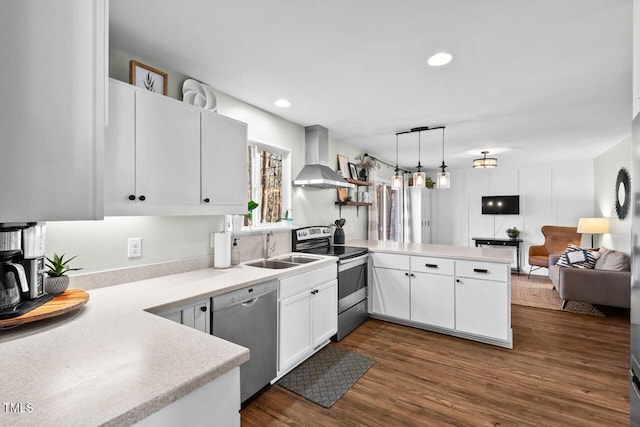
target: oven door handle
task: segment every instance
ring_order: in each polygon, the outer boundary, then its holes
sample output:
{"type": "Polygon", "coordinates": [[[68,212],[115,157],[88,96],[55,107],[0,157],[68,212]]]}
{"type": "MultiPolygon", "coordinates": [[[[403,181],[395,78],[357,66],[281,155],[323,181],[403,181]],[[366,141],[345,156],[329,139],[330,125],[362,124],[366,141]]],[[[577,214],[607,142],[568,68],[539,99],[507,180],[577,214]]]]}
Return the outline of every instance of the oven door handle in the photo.
{"type": "Polygon", "coordinates": [[[348,269],[361,265],[366,264],[368,260],[368,254],[367,254],[353,258],[351,258],[344,260],[340,260],[338,264],[338,271],[341,272],[348,269]]]}

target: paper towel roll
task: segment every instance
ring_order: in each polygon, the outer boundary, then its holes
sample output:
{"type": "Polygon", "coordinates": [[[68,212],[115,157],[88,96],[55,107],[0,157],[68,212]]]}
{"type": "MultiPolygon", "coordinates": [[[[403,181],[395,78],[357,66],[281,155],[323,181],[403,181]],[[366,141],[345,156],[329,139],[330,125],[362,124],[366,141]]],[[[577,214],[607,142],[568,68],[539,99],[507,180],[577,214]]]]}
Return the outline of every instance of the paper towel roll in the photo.
{"type": "Polygon", "coordinates": [[[231,266],[231,233],[214,233],[214,268],[227,268],[231,266]]]}

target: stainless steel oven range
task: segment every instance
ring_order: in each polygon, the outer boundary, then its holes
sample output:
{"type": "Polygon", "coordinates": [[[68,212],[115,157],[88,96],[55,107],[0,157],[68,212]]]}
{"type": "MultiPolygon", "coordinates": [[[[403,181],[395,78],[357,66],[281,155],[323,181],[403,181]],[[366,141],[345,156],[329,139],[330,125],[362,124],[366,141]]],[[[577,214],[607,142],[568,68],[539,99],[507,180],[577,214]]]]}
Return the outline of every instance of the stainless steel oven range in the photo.
{"type": "Polygon", "coordinates": [[[331,245],[331,228],[326,226],[312,226],[292,230],[292,251],[313,254],[333,256],[338,257],[338,331],[335,339],[339,341],[360,325],[368,319],[367,305],[367,268],[368,252],[366,248],[337,245],[331,245]]]}

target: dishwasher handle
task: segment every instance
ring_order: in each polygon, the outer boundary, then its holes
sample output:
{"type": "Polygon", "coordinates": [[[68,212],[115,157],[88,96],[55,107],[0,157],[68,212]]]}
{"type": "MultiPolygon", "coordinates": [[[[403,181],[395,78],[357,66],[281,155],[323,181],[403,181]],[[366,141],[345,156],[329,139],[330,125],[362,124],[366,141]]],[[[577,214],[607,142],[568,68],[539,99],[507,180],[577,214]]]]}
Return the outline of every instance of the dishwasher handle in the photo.
{"type": "Polygon", "coordinates": [[[253,305],[263,296],[276,292],[277,288],[277,283],[276,279],[271,281],[251,286],[214,297],[212,299],[212,311],[216,312],[225,308],[235,306],[241,305],[245,307],[249,307],[253,305]]]}
{"type": "Polygon", "coordinates": [[[245,307],[249,307],[255,304],[260,298],[261,297],[256,297],[246,301],[240,303],[240,304],[245,307]]]}

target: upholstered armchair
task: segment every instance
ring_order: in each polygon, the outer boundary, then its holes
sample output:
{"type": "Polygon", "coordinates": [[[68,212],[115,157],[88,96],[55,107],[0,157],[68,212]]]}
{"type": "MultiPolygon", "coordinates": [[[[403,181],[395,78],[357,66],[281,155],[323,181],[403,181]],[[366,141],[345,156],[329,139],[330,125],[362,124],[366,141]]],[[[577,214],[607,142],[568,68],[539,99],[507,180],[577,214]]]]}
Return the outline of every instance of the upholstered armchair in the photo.
{"type": "Polygon", "coordinates": [[[541,268],[548,268],[549,260],[549,255],[559,255],[563,253],[567,246],[571,243],[580,246],[581,234],[577,232],[577,227],[551,226],[547,225],[542,227],[541,231],[545,238],[545,241],[543,245],[530,246],[528,263],[530,264],[530,269],[528,277],[530,277],[531,272],[541,268]]]}

